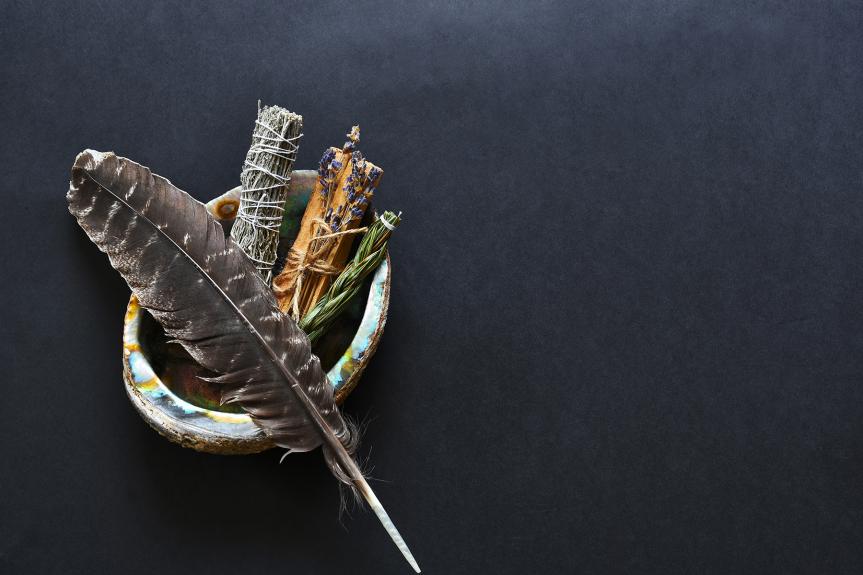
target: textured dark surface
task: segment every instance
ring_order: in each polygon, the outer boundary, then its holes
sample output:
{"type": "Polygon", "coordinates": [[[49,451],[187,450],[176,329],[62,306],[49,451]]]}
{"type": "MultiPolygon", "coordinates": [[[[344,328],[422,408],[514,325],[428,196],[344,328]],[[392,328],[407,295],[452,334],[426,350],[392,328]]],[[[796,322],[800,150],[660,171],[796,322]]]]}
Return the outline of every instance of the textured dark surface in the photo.
{"type": "Polygon", "coordinates": [[[405,210],[405,220],[392,242],[394,273],[390,320],[379,353],[345,407],[348,414],[371,420],[361,453],[371,453],[379,493],[427,573],[860,573],[863,569],[863,282],[863,13],[856,2],[596,2],[460,5],[432,2],[409,8],[397,3],[210,3],[169,5],[3,3],[0,165],[3,169],[2,391],[0,406],[0,573],[406,573],[410,571],[369,512],[337,522],[338,493],[319,453],[293,456],[278,467],[276,452],[232,459],[179,449],[150,430],[125,399],[118,356],[126,286],[69,216],[64,198],[73,157],[86,146],[131,156],[202,200],[237,185],[258,99],[303,113],[306,128],[296,167],[313,167],[327,145],[339,145],[354,122],[363,126],[363,150],[387,171],[378,195],[380,208],[405,210]]]}

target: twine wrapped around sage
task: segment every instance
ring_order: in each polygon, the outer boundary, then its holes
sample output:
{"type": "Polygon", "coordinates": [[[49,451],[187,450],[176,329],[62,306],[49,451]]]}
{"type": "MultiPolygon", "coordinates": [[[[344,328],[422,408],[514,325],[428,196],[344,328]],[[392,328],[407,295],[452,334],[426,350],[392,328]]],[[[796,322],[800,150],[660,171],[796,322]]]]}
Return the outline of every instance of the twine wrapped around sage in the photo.
{"type": "Polygon", "coordinates": [[[298,147],[298,141],[302,134],[303,120],[301,116],[278,106],[269,106],[259,110],[252,138],[252,144],[247,154],[241,175],[242,190],[236,220],[231,231],[231,236],[253,262],[265,282],[269,285],[272,275],[272,268],[276,258],[280,227],[292,169],[298,147]]]}
{"type": "Polygon", "coordinates": [[[331,285],[328,290],[310,311],[299,322],[299,326],[306,332],[312,344],[327,331],[333,322],[344,310],[361,288],[364,280],[369,274],[376,270],[386,256],[388,239],[401,221],[400,215],[387,211],[369,227],[359,244],[353,259],[331,285]]]}

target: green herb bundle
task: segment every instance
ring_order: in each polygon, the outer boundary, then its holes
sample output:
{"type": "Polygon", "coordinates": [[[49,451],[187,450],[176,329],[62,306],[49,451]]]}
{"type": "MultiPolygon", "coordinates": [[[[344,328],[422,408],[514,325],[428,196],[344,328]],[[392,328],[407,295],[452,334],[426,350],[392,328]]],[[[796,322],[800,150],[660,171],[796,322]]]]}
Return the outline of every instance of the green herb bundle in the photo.
{"type": "Polygon", "coordinates": [[[332,323],[344,310],[361,288],[365,278],[377,268],[386,256],[387,250],[387,242],[392,232],[401,222],[400,216],[388,211],[371,225],[362,238],[353,259],[344,269],[326,293],[302,319],[298,324],[306,333],[313,344],[325,333],[332,323]]]}

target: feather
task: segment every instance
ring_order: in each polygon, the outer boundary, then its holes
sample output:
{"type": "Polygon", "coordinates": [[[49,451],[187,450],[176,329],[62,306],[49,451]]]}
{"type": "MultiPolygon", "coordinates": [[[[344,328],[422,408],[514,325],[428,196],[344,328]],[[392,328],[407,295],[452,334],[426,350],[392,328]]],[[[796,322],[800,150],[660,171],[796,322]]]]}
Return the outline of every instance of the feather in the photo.
{"type": "Polygon", "coordinates": [[[87,150],[78,156],[73,166],[68,197],[69,209],[91,240],[104,252],[141,303],[164,328],[204,368],[220,374],[207,380],[222,387],[222,402],[239,404],[277,445],[293,451],[309,451],[321,446],[328,466],[339,480],[358,488],[414,570],[420,571],[409,549],[367,483],[352,456],[359,436],[342,416],[334,402],[333,391],[303,331],[277,307],[275,297],[240,248],[224,232],[202,204],[144,166],[114,155],[87,150]]]}

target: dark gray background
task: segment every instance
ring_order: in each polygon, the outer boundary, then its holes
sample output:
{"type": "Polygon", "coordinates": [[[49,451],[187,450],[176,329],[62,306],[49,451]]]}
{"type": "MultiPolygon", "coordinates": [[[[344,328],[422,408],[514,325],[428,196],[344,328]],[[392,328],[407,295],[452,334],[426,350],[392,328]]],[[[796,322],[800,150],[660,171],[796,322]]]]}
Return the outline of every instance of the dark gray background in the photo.
{"type": "Polygon", "coordinates": [[[297,166],[308,168],[357,121],[363,128],[362,150],[386,169],[378,206],[406,212],[392,247],[394,278],[390,319],[382,347],[345,411],[370,421],[362,453],[370,456],[379,492],[427,573],[860,573],[863,569],[863,194],[863,13],[858,2],[596,2],[424,3],[155,3],[2,3],[2,281],[2,397],[0,407],[0,573],[409,573],[409,569],[368,512],[338,521],[338,489],[316,453],[277,466],[277,452],[247,457],[206,456],[179,448],[151,431],[128,404],[121,382],[120,330],[128,289],[67,213],[64,198],[72,159],[85,147],[113,151],[141,162],[203,200],[237,184],[259,99],[303,113],[306,127],[297,166]]]}

